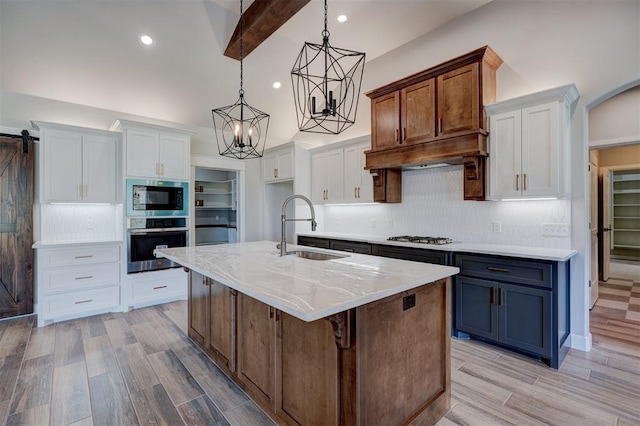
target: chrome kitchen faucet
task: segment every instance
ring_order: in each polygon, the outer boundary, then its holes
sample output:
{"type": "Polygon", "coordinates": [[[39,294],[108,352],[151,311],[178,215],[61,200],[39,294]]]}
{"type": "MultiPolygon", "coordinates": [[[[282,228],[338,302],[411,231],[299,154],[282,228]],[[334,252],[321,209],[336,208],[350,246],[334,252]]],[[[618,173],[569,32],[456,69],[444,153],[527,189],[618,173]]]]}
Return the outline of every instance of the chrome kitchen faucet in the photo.
{"type": "Polygon", "coordinates": [[[316,231],[317,224],[315,220],[315,213],[313,205],[311,201],[305,196],[296,194],[289,197],[285,200],[282,207],[281,222],[281,240],[278,246],[280,250],[280,256],[284,256],[287,254],[286,250],[286,246],[285,225],[287,221],[310,221],[312,231],[316,231]],[[297,198],[304,200],[309,206],[311,211],[311,218],[305,219],[286,219],[286,207],[290,201],[297,198]]]}

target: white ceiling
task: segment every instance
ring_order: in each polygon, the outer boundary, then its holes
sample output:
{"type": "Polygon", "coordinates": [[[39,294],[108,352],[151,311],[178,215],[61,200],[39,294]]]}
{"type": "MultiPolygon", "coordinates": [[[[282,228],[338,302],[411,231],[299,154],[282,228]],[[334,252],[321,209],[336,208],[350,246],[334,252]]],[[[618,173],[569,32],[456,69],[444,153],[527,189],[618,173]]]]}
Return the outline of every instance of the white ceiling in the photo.
{"type": "MultiPolygon", "coordinates": [[[[238,19],[239,0],[0,0],[0,77],[2,90],[58,100],[190,125],[212,128],[211,109],[236,102],[239,86],[239,63],[222,55],[238,19]],[[150,48],[143,47],[136,39],[141,32],[151,34],[157,42],[150,48]]],[[[367,62],[491,1],[489,0],[329,0],[329,27],[332,46],[366,52],[367,62]],[[348,23],[340,24],[334,18],[339,14],[349,15],[348,23]]],[[[271,115],[269,130],[270,146],[293,140],[318,139],[317,143],[331,142],[312,134],[298,134],[290,77],[291,66],[305,41],[320,43],[323,23],[323,1],[313,0],[244,60],[244,81],[245,97],[249,104],[271,115]],[[284,83],[279,90],[272,89],[272,83],[277,80],[284,83]]],[[[245,10],[252,1],[244,1],[245,10]]]]}

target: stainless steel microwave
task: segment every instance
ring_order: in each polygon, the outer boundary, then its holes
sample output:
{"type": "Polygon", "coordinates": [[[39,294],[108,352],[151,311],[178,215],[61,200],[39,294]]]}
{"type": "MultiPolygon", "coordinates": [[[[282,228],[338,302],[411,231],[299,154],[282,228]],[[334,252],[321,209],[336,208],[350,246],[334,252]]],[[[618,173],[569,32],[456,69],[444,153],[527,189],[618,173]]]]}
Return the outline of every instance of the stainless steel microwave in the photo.
{"type": "Polygon", "coordinates": [[[129,217],[170,216],[188,216],[188,183],[182,182],[151,180],[137,179],[126,179],[126,193],[127,215],[129,217]]]}

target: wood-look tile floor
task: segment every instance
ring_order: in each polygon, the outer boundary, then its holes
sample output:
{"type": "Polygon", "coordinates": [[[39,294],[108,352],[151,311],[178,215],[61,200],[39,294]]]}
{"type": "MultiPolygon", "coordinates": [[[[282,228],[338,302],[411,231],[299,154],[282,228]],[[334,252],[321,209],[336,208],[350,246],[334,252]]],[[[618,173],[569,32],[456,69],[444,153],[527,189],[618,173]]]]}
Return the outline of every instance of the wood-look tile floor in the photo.
{"type": "MultiPolygon", "coordinates": [[[[269,425],[272,421],[210,361],[186,336],[186,302],[177,302],[118,314],[108,314],[60,323],[42,328],[34,328],[34,317],[0,321],[0,425],[134,425],[138,424],[193,425],[269,425]]],[[[640,344],[614,337],[596,341],[590,353],[571,350],[560,370],[553,370],[538,362],[473,341],[452,339],[452,409],[437,425],[555,424],[562,425],[623,425],[640,424],[640,344]]]]}

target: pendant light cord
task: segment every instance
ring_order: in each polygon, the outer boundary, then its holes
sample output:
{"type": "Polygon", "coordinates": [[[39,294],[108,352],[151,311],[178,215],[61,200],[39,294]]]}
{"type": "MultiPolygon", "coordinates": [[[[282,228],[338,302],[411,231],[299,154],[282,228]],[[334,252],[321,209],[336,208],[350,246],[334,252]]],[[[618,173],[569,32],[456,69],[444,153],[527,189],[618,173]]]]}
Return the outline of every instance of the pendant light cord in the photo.
{"type": "MultiPolygon", "coordinates": [[[[243,2],[244,1],[240,0],[240,89],[239,91],[240,97],[243,97],[244,92],[243,89],[243,2]]],[[[325,24],[326,26],[326,21],[325,24]]]]}

